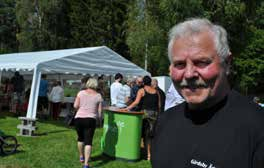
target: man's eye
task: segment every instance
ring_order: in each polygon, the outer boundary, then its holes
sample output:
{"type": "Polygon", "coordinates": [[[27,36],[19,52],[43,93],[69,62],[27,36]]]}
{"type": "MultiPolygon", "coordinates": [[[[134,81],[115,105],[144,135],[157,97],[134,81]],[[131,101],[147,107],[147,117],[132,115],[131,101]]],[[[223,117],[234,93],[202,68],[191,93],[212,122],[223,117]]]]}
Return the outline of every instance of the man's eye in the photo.
{"type": "Polygon", "coordinates": [[[186,64],[183,62],[176,62],[178,63],[174,63],[174,68],[181,69],[185,68],[186,64]]]}
{"type": "Polygon", "coordinates": [[[207,60],[209,61],[198,61],[194,62],[194,65],[200,68],[204,68],[208,66],[211,62],[212,61],[207,60]]]}

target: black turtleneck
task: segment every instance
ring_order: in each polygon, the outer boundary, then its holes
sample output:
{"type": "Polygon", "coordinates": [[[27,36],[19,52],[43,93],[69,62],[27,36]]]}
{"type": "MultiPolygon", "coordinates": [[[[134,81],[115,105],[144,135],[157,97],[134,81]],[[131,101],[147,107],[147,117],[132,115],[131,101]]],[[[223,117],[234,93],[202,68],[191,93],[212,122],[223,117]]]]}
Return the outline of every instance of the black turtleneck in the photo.
{"type": "Polygon", "coordinates": [[[198,125],[203,124],[210,120],[215,114],[216,113],[226,105],[227,101],[227,95],[226,97],[215,105],[209,108],[207,108],[200,110],[195,110],[189,109],[187,104],[185,104],[185,108],[184,111],[185,117],[190,119],[193,123],[198,125]]]}
{"type": "Polygon", "coordinates": [[[151,160],[153,168],[264,168],[264,110],[260,107],[238,93],[231,90],[227,97],[213,107],[203,110],[189,110],[185,102],[179,105],[169,109],[160,115],[159,119],[158,119],[151,149],[151,160]]]}

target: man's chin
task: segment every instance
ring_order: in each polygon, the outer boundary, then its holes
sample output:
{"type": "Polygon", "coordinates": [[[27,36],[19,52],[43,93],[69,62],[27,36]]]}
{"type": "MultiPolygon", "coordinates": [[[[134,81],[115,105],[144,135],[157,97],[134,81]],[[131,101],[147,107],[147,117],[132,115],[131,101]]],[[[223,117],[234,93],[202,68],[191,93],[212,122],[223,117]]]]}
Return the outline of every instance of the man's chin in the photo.
{"type": "Polygon", "coordinates": [[[201,88],[193,90],[191,89],[182,89],[181,91],[181,95],[185,98],[186,102],[194,103],[195,104],[199,104],[206,100],[207,99],[209,95],[209,90],[204,88],[201,88]]]}
{"type": "Polygon", "coordinates": [[[198,96],[189,96],[191,97],[188,96],[186,97],[184,97],[186,102],[190,105],[196,106],[204,103],[205,99],[204,97],[198,96]]]}
{"type": "Polygon", "coordinates": [[[204,101],[185,101],[190,105],[196,106],[204,103],[202,102],[204,101]]]}

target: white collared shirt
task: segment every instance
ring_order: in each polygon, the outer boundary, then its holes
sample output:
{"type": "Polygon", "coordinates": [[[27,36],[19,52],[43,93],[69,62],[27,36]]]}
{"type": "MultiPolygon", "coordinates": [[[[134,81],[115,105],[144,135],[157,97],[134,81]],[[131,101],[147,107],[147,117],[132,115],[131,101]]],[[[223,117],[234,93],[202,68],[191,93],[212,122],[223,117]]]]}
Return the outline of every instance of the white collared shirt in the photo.
{"type": "Polygon", "coordinates": [[[110,90],[111,104],[112,106],[117,104],[117,96],[118,96],[120,91],[122,87],[122,84],[116,81],[117,82],[112,83],[111,88],[110,86],[110,90]]]}
{"type": "Polygon", "coordinates": [[[169,89],[168,90],[166,94],[165,105],[164,111],[165,111],[170,108],[175,106],[185,101],[177,91],[174,86],[175,85],[171,84],[169,89]]]}

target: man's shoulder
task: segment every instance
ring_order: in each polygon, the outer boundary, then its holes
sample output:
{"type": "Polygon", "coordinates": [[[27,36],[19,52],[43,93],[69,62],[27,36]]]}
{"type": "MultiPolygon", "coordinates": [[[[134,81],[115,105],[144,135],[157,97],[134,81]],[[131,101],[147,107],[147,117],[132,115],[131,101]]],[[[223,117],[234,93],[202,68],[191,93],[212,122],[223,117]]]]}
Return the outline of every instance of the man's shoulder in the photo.
{"type": "Polygon", "coordinates": [[[131,88],[133,90],[138,90],[140,88],[136,85],[131,88]]]}
{"type": "Polygon", "coordinates": [[[48,81],[44,79],[41,79],[40,82],[42,85],[47,85],[48,83],[48,81]]]}
{"type": "Polygon", "coordinates": [[[122,84],[118,82],[113,82],[111,85],[111,87],[115,87],[122,86],[122,84]]]}
{"type": "Polygon", "coordinates": [[[264,109],[255,103],[251,100],[250,100],[246,97],[235,91],[232,91],[229,97],[230,98],[228,108],[227,110],[232,112],[236,117],[237,115],[237,121],[243,122],[243,123],[252,125],[262,125],[263,129],[264,127],[264,109]]]}
{"type": "Polygon", "coordinates": [[[264,114],[264,109],[262,108],[257,104],[251,100],[247,98],[248,97],[242,95],[236,91],[233,90],[229,95],[230,108],[239,109],[243,112],[249,112],[253,114],[255,113],[257,114],[261,112],[264,114]]]}
{"type": "Polygon", "coordinates": [[[184,115],[185,104],[184,103],[168,109],[160,114],[156,123],[155,130],[155,136],[157,136],[156,140],[160,138],[164,137],[164,133],[167,136],[171,136],[170,132],[175,131],[175,127],[179,127],[177,128],[184,127],[184,126],[180,124],[184,123],[185,118],[184,115]]]}
{"type": "Polygon", "coordinates": [[[64,89],[60,86],[59,85],[59,90],[62,92],[64,92],[64,89]]]}
{"type": "Polygon", "coordinates": [[[132,89],[127,85],[124,85],[123,88],[124,90],[129,91],[132,89]]]}

